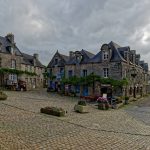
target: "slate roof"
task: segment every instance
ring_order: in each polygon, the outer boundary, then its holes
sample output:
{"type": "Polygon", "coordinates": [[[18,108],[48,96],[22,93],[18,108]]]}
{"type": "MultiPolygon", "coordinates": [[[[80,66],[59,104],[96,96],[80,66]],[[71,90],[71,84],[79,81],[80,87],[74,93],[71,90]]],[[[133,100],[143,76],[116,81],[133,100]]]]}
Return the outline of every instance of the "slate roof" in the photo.
{"type": "Polygon", "coordinates": [[[30,65],[43,68],[45,66],[43,65],[42,64],[39,60],[34,58],[34,56],[24,53],[22,53],[23,59],[22,64],[30,65]],[[35,59],[35,63],[34,65],[34,61],[35,59]]]}
{"type": "Polygon", "coordinates": [[[149,68],[148,67],[148,63],[145,63],[143,60],[139,62],[139,64],[147,73],[149,68]]]}
{"type": "MultiPolygon", "coordinates": [[[[112,41],[108,44],[109,47],[112,51],[112,55],[110,61],[112,62],[123,61],[127,61],[123,58],[123,54],[122,56],[121,51],[125,51],[123,50],[128,48],[126,47],[121,47],[117,44],[112,41]]],[[[97,63],[102,62],[102,52],[101,51],[97,53],[94,57],[89,60],[90,63],[97,63]]]]}
{"type": "Polygon", "coordinates": [[[50,68],[55,66],[56,65],[54,60],[56,56],[60,58],[60,61],[58,61],[57,66],[61,67],[62,66],[63,67],[69,59],[69,56],[68,56],[61,54],[57,51],[54,55],[52,59],[49,63],[47,67],[50,68]]]}
{"type": "MultiPolygon", "coordinates": [[[[95,55],[87,51],[82,49],[81,51],[77,51],[74,53],[78,52],[81,53],[82,57],[83,57],[81,61],[79,63],[77,60],[75,56],[71,57],[64,55],[61,54],[57,52],[54,56],[53,58],[54,58],[57,53],[60,57],[62,57],[64,61],[60,62],[58,62],[58,66],[71,65],[78,64],[95,63],[101,63],[102,61],[102,51],[100,51],[95,55]]],[[[130,50],[130,47],[128,46],[122,47],[114,42],[112,40],[108,45],[108,49],[109,47],[112,51],[111,55],[110,62],[127,62],[127,60],[125,60],[124,52],[129,52],[129,54],[134,54],[136,59],[135,64],[137,64],[138,65],[137,61],[139,61],[140,57],[140,55],[135,53],[137,52],[134,50],[130,50]]],[[[142,60],[139,64],[144,70],[148,71],[148,64],[143,62],[142,60]]],[[[53,59],[52,59],[48,66],[50,67],[51,65],[51,67],[55,65],[54,61],[53,60],[53,59]]],[[[130,64],[133,64],[131,61],[130,64]]]]}
{"type": "Polygon", "coordinates": [[[94,57],[89,60],[89,64],[91,61],[91,63],[95,63],[102,62],[102,52],[101,51],[97,53],[94,57]]]}
{"type": "Polygon", "coordinates": [[[126,61],[121,54],[120,51],[125,51],[123,50],[127,48],[123,47],[122,47],[115,43],[116,42],[111,41],[109,44],[109,45],[112,50],[112,56],[110,61],[112,62],[115,61],[126,61]]]}
{"type": "MultiPolygon", "coordinates": [[[[83,50],[79,51],[81,54],[83,58],[80,63],[81,64],[89,63],[90,59],[95,56],[94,55],[94,54],[85,50],[81,49],[83,50]]],[[[70,65],[78,63],[77,62],[76,57],[72,57],[74,58],[69,58],[69,60],[66,64],[70,65]]]]}
{"type": "MultiPolygon", "coordinates": [[[[0,52],[3,53],[10,54],[11,52],[8,47],[13,46],[11,42],[5,37],[0,36],[0,40],[1,48],[0,52]]],[[[15,46],[14,51],[16,55],[21,56],[22,56],[21,52],[20,51],[16,45],[15,46]]]]}

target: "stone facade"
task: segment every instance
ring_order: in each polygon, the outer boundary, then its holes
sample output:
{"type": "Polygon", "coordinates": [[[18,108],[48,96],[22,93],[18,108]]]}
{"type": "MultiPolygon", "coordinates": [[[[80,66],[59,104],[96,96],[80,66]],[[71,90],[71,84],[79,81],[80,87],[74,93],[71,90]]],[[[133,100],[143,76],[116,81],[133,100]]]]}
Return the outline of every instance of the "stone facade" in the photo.
{"type": "MultiPolygon", "coordinates": [[[[109,93],[120,96],[132,96],[139,95],[141,96],[148,93],[148,87],[147,89],[149,79],[148,64],[143,61],[140,61],[140,56],[138,53],[137,55],[135,50],[131,50],[130,47],[122,47],[117,44],[113,42],[108,43],[110,44],[103,44],[101,47],[100,51],[95,55],[90,53],[90,52],[83,50],[74,52],[70,52],[70,55],[68,59],[64,65],[63,63],[64,70],[65,70],[64,74],[66,78],[68,78],[72,76],[78,76],[78,77],[90,75],[92,73],[93,73],[100,76],[104,78],[111,78],[117,80],[127,79],[128,83],[128,85],[124,85],[124,86],[117,89],[108,84],[104,85],[100,83],[94,83],[94,94],[93,91],[93,87],[87,86],[80,86],[80,95],[101,95],[104,93],[109,93]]],[[[52,71],[56,74],[59,72],[59,68],[60,67],[56,66],[54,67],[50,67],[52,71]]],[[[55,60],[56,56],[57,55],[55,55],[52,60],[55,60]]]]}
{"type": "Polygon", "coordinates": [[[48,73],[48,87],[52,87],[54,89],[58,89],[56,88],[60,85],[60,81],[63,76],[64,76],[65,70],[65,65],[68,60],[69,57],[61,54],[57,51],[48,65],[47,69],[48,73]]]}
{"type": "Polygon", "coordinates": [[[21,52],[16,45],[14,39],[14,35],[11,33],[4,37],[0,37],[0,68],[3,69],[3,68],[14,69],[21,71],[25,71],[30,73],[34,73],[38,74],[33,76],[23,73],[25,74],[16,75],[18,74],[2,73],[0,75],[0,85],[4,87],[5,86],[13,84],[17,84],[19,80],[27,82],[26,83],[27,90],[30,90],[37,87],[43,87],[43,81],[44,79],[43,74],[45,70],[44,66],[42,65],[38,59],[38,54],[34,54],[34,56],[29,55],[21,52]]]}

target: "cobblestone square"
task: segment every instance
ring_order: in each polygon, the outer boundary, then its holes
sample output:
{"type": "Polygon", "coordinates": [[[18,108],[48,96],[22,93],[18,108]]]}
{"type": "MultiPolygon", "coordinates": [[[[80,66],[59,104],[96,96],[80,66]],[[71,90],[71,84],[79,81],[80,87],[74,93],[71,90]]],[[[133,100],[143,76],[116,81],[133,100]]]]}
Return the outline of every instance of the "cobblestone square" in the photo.
{"type": "MultiPolygon", "coordinates": [[[[64,96],[60,96],[54,93],[47,93],[46,90],[38,90],[40,91],[17,92],[7,91],[8,99],[5,101],[0,101],[0,150],[105,150],[150,150],[150,109],[149,105],[140,104],[128,106],[124,108],[116,110],[112,110],[104,111],[98,110],[94,104],[88,104],[89,109],[89,113],[83,114],[76,113],[73,109],[79,98],[73,98],[64,96]],[[66,116],[61,118],[43,114],[40,113],[40,108],[46,106],[55,106],[64,108],[68,112],[66,116]]],[[[147,99],[147,103],[150,103],[147,99]]]]}

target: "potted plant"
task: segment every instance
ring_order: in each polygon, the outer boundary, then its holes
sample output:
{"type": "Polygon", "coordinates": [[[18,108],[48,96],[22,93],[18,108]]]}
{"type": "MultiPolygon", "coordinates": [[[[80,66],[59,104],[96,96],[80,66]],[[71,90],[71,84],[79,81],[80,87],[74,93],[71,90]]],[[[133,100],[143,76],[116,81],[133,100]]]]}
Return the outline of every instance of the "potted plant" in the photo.
{"type": "Polygon", "coordinates": [[[42,113],[43,113],[47,114],[61,117],[61,116],[65,116],[65,110],[61,108],[53,107],[43,107],[45,108],[41,108],[40,111],[42,113]]]}
{"type": "Polygon", "coordinates": [[[0,91],[0,100],[6,100],[7,98],[7,96],[4,92],[0,91]]]}
{"type": "Polygon", "coordinates": [[[81,113],[87,113],[88,112],[88,108],[86,102],[86,101],[81,100],[77,102],[79,103],[75,105],[74,108],[75,111],[81,113]]]}
{"type": "Polygon", "coordinates": [[[128,104],[129,98],[128,96],[125,96],[125,104],[128,104]]]}
{"type": "Polygon", "coordinates": [[[98,105],[98,109],[104,110],[108,110],[109,108],[109,103],[107,99],[107,98],[100,97],[97,99],[98,105]]]}

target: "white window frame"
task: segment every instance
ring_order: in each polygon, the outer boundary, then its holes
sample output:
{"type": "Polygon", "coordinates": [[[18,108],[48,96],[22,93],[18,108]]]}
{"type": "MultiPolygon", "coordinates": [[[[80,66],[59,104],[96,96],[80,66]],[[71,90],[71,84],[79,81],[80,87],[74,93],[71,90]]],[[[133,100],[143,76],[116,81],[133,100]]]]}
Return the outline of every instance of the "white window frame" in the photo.
{"type": "Polygon", "coordinates": [[[10,49],[11,54],[14,54],[14,48],[12,46],[10,49]]]}
{"type": "Polygon", "coordinates": [[[88,70],[84,69],[82,71],[82,76],[85,77],[87,76],[87,71],[88,70]]]}
{"type": "Polygon", "coordinates": [[[104,78],[108,78],[109,76],[109,69],[107,68],[103,68],[103,74],[104,78]]]}
{"type": "Polygon", "coordinates": [[[103,58],[104,60],[108,60],[109,56],[108,51],[103,51],[103,58]]]}
{"type": "Polygon", "coordinates": [[[16,69],[16,61],[17,60],[13,59],[11,61],[11,67],[12,69],[16,69]]]}

